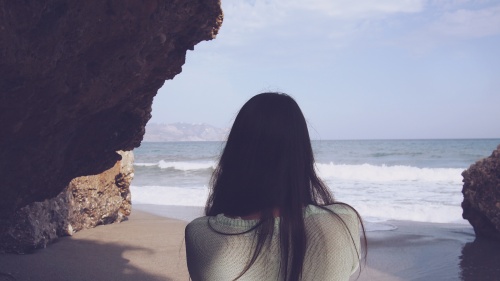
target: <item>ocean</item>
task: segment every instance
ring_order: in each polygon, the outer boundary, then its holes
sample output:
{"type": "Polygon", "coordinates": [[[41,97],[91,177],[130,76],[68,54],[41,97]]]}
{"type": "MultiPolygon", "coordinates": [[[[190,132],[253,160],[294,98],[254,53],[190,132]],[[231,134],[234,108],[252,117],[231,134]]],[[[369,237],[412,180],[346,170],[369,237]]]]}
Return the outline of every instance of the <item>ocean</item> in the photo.
{"type": "MultiPolygon", "coordinates": [[[[318,173],[332,191],[336,200],[348,203],[359,211],[365,222],[374,223],[372,228],[387,220],[402,220],[441,223],[468,223],[461,218],[462,186],[462,172],[475,162],[490,155],[500,143],[500,139],[468,139],[440,140],[324,140],[312,142],[318,173]]],[[[134,150],[135,160],[135,176],[131,187],[133,204],[152,204],[170,206],[204,206],[207,197],[209,179],[225,142],[143,142],[140,147],[134,150]]]]}

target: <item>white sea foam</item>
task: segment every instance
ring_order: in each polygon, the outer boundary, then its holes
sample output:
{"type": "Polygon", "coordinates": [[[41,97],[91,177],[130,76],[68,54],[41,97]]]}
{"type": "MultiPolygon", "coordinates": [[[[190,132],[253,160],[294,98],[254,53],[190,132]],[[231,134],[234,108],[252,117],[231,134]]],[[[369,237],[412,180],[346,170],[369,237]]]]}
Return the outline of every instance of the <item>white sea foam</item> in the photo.
{"type": "Polygon", "coordinates": [[[390,231],[395,230],[398,228],[394,225],[386,222],[381,222],[379,221],[375,222],[367,221],[365,220],[363,224],[366,231],[390,231]]]}
{"type": "Polygon", "coordinates": [[[365,164],[361,165],[337,165],[331,164],[323,165],[319,164],[318,168],[319,174],[331,189],[337,200],[347,202],[357,209],[364,218],[374,218],[386,220],[405,220],[442,223],[459,223],[466,222],[461,218],[462,210],[460,206],[463,197],[461,193],[462,179],[462,169],[432,168],[420,168],[408,166],[377,166],[365,164]]]}
{"type": "MultiPolygon", "coordinates": [[[[448,168],[421,168],[409,166],[392,166],[364,164],[360,165],[326,164],[318,163],[317,167],[320,177],[324,179],[338,201],[347,202],[357,209],[366,220],[377,224],[369,229],[376,230],[391,230],[391,225],[381,225],[378,220],[384,221],[389,219],[444,223],[457,222],[465,222],[461,217],[462,210],[460,204],[463,198],[461,194],[462,169],[448,168]]],[[[202,184],[208,183],[208,174],[206,181],[198,186],[185,187],[165,186],[131,186],[133,203],[184,206],[204,206],[208,195],[208,188],[202,184]]],[[[215,162],[167,162],[162,160],[157,163],[137,163],[136,166],[157,166],[162,169],[172,169],[186,171],[214,168],[215,162]]]]}
{"type": "Polygon", "coordinates": [[[158,163],[134,163],[133,165],[135,166],[142,167],[158,166],[158,163]]]}
{"type": "Polygon", "coordinates": [[[166,162],[162,160],[159,163],[159,167],[163,169],[169,168],[173,168],[173,169],[186,171],[187,170],[195,170],[204,169],[215,168],[215,162],[166,162]]]}
{"type": "Polygon", "coordinates": [[[462,211],[460,205],[456,206],[452,206],[433,204],[398,204],[384,205],[379,202],[349,202],[361,215],[366,221],[377,223],[384,220],[404,220],[439,223],[468,223],[461,218],[462,211]],[[371,220],[372,217],[376,217],[375,221],[371,220]]]}
{"type": "Polygon", "coordinates": [[[356,165],[336,164],[332,163],[327,164],[317,163],[316,166],[320,177],[325,178],[362,181],[379,182],[404,181],[440,182],[455,183],[461,183],[462,179],[461,173],[462,173],[464,169],[449,168],[421,168],[409,166],[404,166],[400,165],[396,166],[390,166],[382,165],[380,166],[368,164],[356,165]]]}
{"type": "Polygon", "coordinates": [[[174,162],[169,162],[162,160],[158,161],[160,162],[154,163],[134,163],[134,166],[147,167],[149,167],[156,166],[162,169],[172,169],[185,171],[190,170],[197,170],[215,168],[216,163],[214,161],[198,162],[180,162],[172,161],[174,162]]]}
{"type": "MultiPolygon", "coordinates": [[[[396,194],[390,197],[383,196],[390,191],[387,190],[378,196],[371,194],[365,194],[364,198],[357,197],[347,193],[336,193],[336,199],[340,201],[347,202],[357,209],[364,219],[369,222],[375,223],[380,226],[380,222],[387,220],[406,220],[426,222],[447,223],[466,223],[461,217],[462,210],[460,206],[461,197],[451,198],[452,202],[441,200],[436,200],[440,202],[432,202],[402,194],[396,194]]],[[[186,206],[204,206],[208,195],[208,187],[192,188],[157,186],[131,186],[133,204],[150,204],[163,205],[186,206]]],[[[391,228],[381,227],[385,230],[390,230],[391,228]]]]}
{"type": "Polygon", "coordinates": [[[186,206],[204,206],[208,196],[208,188],[191,188],[177,187],[155,186],[131,186],[132,200],[132,204],[150,204],[163,205],[186,206]]]}

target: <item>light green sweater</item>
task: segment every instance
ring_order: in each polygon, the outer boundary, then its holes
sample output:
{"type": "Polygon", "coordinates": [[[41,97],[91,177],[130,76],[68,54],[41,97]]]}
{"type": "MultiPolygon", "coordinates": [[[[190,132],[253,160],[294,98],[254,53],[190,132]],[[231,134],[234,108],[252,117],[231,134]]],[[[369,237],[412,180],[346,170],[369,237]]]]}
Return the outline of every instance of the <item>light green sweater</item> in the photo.
{"type": "MultiPolygon", "coordinates": [[[[326,207],[340,216],[347,226],[329,212],[315,206],[309,205],[304,210],[304,214],[307,239],[307,248],[302,275],[302,280],[348,280],[350,276],[357,268],[359,263],[358,257],[360,250],[359,221],[353,210],[343,205],[331,205],[326,207]]],[[[197,218],[186,226],[186,247],[188,268],[192,281],[205,280],[214,280],[220,281],[233,280],[245,267],[254,251],[253,237],[254,231],[240,235],[220,235],[208,227],[208,219],[213,228],[220,232],[227,233],[240,233],[255,225],[258,220],[245,220],[238,218],[230,218],[221,214],[214,217],[205,217],[197,218]]],[[[271,242],[270,248],[265,247],[251,268],[238,280],[256,280],[263,281],[284,279],[279,275],[280,259],[279,234],[279,217],[275,221],[275,230],[271,242]]]]}

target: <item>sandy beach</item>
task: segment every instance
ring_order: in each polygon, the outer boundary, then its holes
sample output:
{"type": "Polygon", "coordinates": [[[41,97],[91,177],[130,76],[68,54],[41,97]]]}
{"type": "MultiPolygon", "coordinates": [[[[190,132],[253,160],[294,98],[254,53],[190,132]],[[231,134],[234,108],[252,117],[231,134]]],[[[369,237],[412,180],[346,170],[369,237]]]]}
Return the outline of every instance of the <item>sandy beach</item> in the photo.
{"type": "MultiPolygon", "coordinates": [[[[128,221],[119,224],[100,226],[94,229],[81,231],[70,237],[63,238],[46,248],[29,255],[0,254],[0,280],[185,280],[189,280],[185,260],[183,233],[186,222],[202,214],[202,207],[163,206],[155,205],[136,205],[128,221]]],[[[500,243],[475,239],[471,226],[460,224],[439,224],[402,221],[384,221],[385,226],[393,226],[395,230],[385,231],[371,231],[367,233],[369,245],[368,259],[359,276],[355,274],[350,280],[382,280],[386,281],[399,280],[500,280],[500,243]]]]}
{"type": "Polygon", "coordinates": [[[189,280],[185,261],[184,234],[185,222],[158,216],[134,209],[128,221],[117,224],[100,226],[94,229],[83,230],[70,237],[63,238],[43,249],[27,255],[0,254],[0,280],[33,280],[48,281],[79,280],[83,281],[98,280],[141,280],[148,281],[189,280]]]}

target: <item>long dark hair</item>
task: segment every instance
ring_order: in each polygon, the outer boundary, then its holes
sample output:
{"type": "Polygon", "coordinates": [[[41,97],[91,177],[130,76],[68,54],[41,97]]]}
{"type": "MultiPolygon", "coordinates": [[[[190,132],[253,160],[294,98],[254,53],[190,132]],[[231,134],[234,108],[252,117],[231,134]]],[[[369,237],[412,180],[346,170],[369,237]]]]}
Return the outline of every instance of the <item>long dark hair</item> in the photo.
{"type": "Polygon", "coordinates": [[[303,215],[303,207],[310,205],[322,206],[336,203],[328,188],[316,174],[313,154],[306,121],[298,105],[292,97],[282,93],[262,93],[251,98],[240,110],[235,120],[218,163],[213,173],[210,184],[211,188],[205,209],[206,216],[215,216],[222,213],[227,216],[242,217],[259,213],[259,223],[253,228],[258,228],[256,248],[247,265],[236,279],[242,276],[256,260],[268,238],[272,236],[274,228],[274,210],[279,210],[280,223],[279,229],[281,256],[281,268],[286,280],[300,280],[306,251],[306,233],[303,215]]]}

